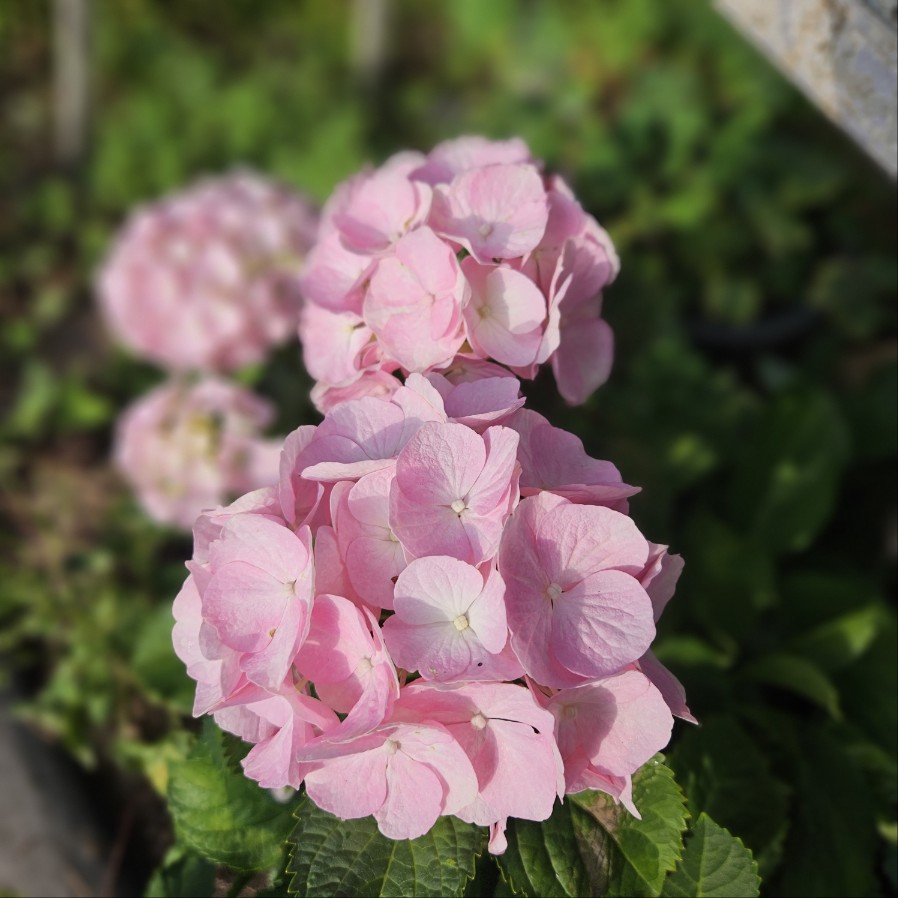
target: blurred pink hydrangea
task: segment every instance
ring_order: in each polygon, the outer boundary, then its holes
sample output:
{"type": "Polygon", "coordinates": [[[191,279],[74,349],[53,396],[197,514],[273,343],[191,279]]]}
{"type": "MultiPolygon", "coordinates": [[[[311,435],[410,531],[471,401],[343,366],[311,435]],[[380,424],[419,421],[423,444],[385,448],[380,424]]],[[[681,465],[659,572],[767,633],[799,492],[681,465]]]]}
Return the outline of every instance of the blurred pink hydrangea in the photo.
{"type": "Polygon", "coordinates": [[[269,403],[245,389],[216,378],[206,378],[194,383],[170,381],[142,396],[123,411],[118,423],[113,453],[116,466],[133,489],[142,507],[154,520],[190,530],[200,512],[220,505],[230,497],[277,482],[281,441],[263,439],[260,435],[275,417],[269,403]]]}
{"type": "Polygon", "coordinates": [[[263,359],[272,347],[294,334],[300,310],[298,273],[317,231],[317,215],[303,197],[248,170],[238,172],[204,180],[192,187],[137,210],[120,233],[98,276],[99,303],[112,333],[134,353],[173,371],[226,372],[263,359]]]}
{"type": "Polygon", "coordinates": [[[390,393],[389,374],[440,371],[452,382],[477,378],[480,370],[472,361],[495,368],[497,363],[521,377],[533,378],[542,364],[551,364],[560,393],[569,403],[580,404],[609,377],[613,355],[613,333],[601,316],[602,290],[616,277],[620,265],[608,233],[583,209],[559,175],[546,175],[522,140],[490,141],[480,137],[463,137],[438,145],[426,156],[408,151],[393,156],[376,170],[362,172],[338,186],[324,210],[318,240],[310,255],[301,282],[306,301],[299,328],[306,366],[317,382],[312,398],[323,412],[348,398],[390,393]]]}
{"type": "MultiPolygon", "coordinates": [[[[674,714],[689,718],[681,686],[650,652],[657,617],[672,594],[681,560],[643,538],[626,511],[632,493],[612,463],[589,458],[579,440],[522,407],[518,381],[509,375],[455,383],[435,372],[410,375],[388,395],[343,401],[318,426],[302,426],[284,440],[278,483],[198,518],[190,573],[175,602],[174,648],[197,683],[194,714],[212,713],[221,727],[254,744],[243,763],[246,774],[267,788],[301,787],[318,806],[344,819],[373,815],[384,835],[397,839],[421,836],[444,814],[491,828],[490,851],[503,852],[507,818],[547,819],[559,797],[586,789],[602,789],[635,813],[630,777],[669,740],[674,714]]],[[[354,230],[358,242],[379,246],[390,224],[354,230]]],[[[414,183],[400,216],[414,215],[414,183]]]]}

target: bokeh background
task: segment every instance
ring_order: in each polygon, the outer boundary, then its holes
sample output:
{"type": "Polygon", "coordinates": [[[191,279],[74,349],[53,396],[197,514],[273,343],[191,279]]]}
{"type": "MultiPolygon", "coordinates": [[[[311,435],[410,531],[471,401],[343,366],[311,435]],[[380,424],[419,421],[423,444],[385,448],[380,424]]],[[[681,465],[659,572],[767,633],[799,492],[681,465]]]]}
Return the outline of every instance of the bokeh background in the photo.
{"type": "MultiPolygon", "coordinates": [[[[685,556],[687,568],[661,626],[658,654],[684,681],[699,728],[679,724],[668,755],[691,802],[744,840],[759,860],[767,895],[879,895],[896,889],[896,318],[896,187],[702,0],[517,0],[383,3],[386,18],[371,20],[371,3],[270,0],[97,0],[92,4],[90,133],[84,153],[62,164],[53,149],[52,7],[48,0],[2,0],[0,11],[0,658],[16,714],[88,769],[111,833],[116,834],[138,888],[171,839],[163,803],[169,765],[183,756],[192,736],[190,683],[170,647],[171,602],[183,578],[190,539],[148,522],[108,463],[113,425],[122,406],[162,379],[162,373],[113,346],[96,313],[91,279],[128,211],[204,175],[247,164],[322,202],[339,180],[401,148],[422,149],[459,134],[521,135],[610,232],[622,257],[623,273],[606,295],[605,314],[617,334],[617,360],[610,382],[582,408],[565,408],[548,375],[525,388],[534,406],[643,488],[631,511],[644,533],[685,556]]],[[[275,434],[317,421],[296,342],[238,377],[279,406],[275,434]]]]}

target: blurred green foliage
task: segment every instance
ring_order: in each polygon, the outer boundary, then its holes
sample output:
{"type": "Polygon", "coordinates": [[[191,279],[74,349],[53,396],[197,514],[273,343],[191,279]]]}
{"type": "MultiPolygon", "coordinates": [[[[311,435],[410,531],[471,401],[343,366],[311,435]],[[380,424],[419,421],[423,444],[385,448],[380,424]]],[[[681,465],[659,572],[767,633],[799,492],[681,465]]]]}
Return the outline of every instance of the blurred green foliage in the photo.
{"type": "MultiPolygon", "coordinates": [[[[364,73],[352,59],[350,2],[145,0],[94,3],[92,140],[77,168],[62,172],[52,160],[50,4],[44,0],[6,0],[0,7],[0,398],[0,547],[0,649],[26,694],[21,711],[89,765],[105,758],[142,770],[164,794],[170,769],[188,750],[189,685],[170,645],[170,602],[181,581],[190,541],[144,522],[106,462],[115,414],[161,375],[110,346],[92,310],[91,282],[96,266],[130,209],[205,173],[245,163],[282,179],[321,202],[342,177],[403,147],[421,148],[462,133],[523,136],[609,229],[623,258],[623,274],[606,295],[606,313],[617,334],[617,364],[610,383],[582,409],[562,407],[549,375],[528,386],[530,402],[645,489],[631,508],[646,535],[687,557],[686,573],[660,627],[659,654],[683,679],[701,728],[678,727],[670,757],[695,815],[703,809],[756,852],[768,895],[871,895],[894,892],[896,836],[896,325],[895,188],[702,2],[511,0],[388,3],[388,44],[379,69],[364,73]]],[[[241,378],[279,403],[281,433],[314,419],[295,345],[241,378]]]]}

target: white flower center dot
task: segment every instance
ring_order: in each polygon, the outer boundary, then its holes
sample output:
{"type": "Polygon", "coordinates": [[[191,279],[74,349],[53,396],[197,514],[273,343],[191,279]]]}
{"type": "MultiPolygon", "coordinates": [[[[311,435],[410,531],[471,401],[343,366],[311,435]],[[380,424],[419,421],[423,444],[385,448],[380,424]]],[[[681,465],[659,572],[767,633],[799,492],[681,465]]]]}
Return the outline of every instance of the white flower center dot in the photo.
{"type": "Polygon", "coordinates": [[[484,728],[487,723],[487,719],[481,712],[477,712],[471,719],[471,724],[474,728],[479,730],[484,728]]]}
{"type": "Polygon", "coordinates": [[[364,657],[360,659],[357,668],[356,673],[366,673],[371,670],[373,666],[372,661],[370,657],[364,657]]]}
{"type": "Polygon", "coordinates": [[[485,222],[478,229],[479,234],[484,238],[489,237],[492,233],[494,229],[492,225],[485,222]]]}
{"type": "Polygon", "coordinates": [[[459,515],[466,509],[466,505],[463,499],[456,499],[451,503],[450,507],[453,512],[459,515]]]}
{"type": "Polygon", "coordinates": [[[455,618],[454,623],[455,628],[459,631],[463,631],[469,627],[469,622],[467,617],[463,613],[455,618]]]}
{"type": "Polygon", "coordinates": [[[563,591],[561,586],[554,582],[548,585],[545,592],[551,601],[556,601],[561,595],[563,591]]]}
{"type": "Polygon", "coordinates": [[[385,748],[388,754],[392,755],[396,753],[399,749],[401,747],[401,743],[396,740],[392,739],[388,739],[385,744],[385,748]]]}

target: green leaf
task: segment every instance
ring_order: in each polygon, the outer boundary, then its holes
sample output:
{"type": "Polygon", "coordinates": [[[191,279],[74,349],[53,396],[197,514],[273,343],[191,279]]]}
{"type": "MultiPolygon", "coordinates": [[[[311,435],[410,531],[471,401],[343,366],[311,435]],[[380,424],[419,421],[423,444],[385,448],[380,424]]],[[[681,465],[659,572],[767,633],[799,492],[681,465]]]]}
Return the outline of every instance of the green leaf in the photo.
{"type": "Polygon", "coordinates": [[[690,813],[696,819],[702,810],[743,840],[752,851],[764,876],[772,871],[780,859],[788,826],[789,788],[772,774],[768,760],[753,740],[752,735],[730,717],[703,717],[701,726],[682,733],[669,760],[686,794],[690,813]]]}
{"type": "Polygon", "coordinates": [[[698,898],[716,896],[723,898],[752,898],[759,894],[760,880],[751,852],[741,842],[704,813],[699,816],[688,839],[680,863],[664,884],[662,895],[666,898],[698,898]]]}
{"type": "Polygon", "coordinates": [[[887,615],[883,606],[877,604],[849,613],[823,624],[794,642],[793,649],[829,672],[835,672],[849,665],[865,653],[887,621],[887,615]]]}
{"type": "Polygon", "coordinates": [[[185,761],[172,766],[169,784],[169,804],[178,840],[210,860],[243,870],[265,870],[282,862],[291,823],[290,808],[275,801],[267,791],[245,777],[236,760],[244,746],[222,732],[211,719],[205,719],[202,735],[185,761]]]}
{"type": "Polygon", "coordinates": [[[585,792],[570,796],[563,805],[557,806],[549,820],[540,824],[517,820],[508,821],[509,850],[499,859],[503,872],[515,891],[534,896],[625,895],[658,895],[665,877],[679,859],[686,820],[685,800],[670,771],[658,757],[644,766],[634,779],[633,799],[643,818],[638,820],[608,796],[597,792],[585,792]]]}
{"type": "Polygon", "coordinates": [[[825,392],[796,389],[777,397],[768,410],[735,472],[730,500],[734,513],[754,539],[778,553],[800,551],[809,545],[829,519],[834,507],[843,467],[848,453],[848,430],[838,409],[825,392]]]}
{"type": "Polygon", "coordinates": [[[428,833],[414,840],[391,840],[380,834],[373,817],[343,821],[315,806],[307,797],[303,797],[295,811],[296,825],[289,839],[291,851],[288,873],[293,873],[288,892],[309,898],[338,895],[347,896],[461,896],[467,881],[474,876],[476,859],[485,846],[485,830],[452,817],[441,817],[428,833]]]}
{"type": "Polygon", "coordinates": [[[825,710],[835,719],[841,719],[841,711],[838,691],[829,678],[813,663],[802,657],[781,653],[766,656],[754,662],[745,669],[745,675],[751,679],[789,691],[816,704],[825,710]]]}
{"type": "Polygon", "coordinates": [[[575,898],[580,895],[604,893],[608,879],[608,836],[594,824],[587,813],[568,800],[564,805],[556,804],[550,819],[541,823],[509,818],[506,834],[509,848],[498,859],[504,876],[514,893],[543,898],[575,898]]]}
{"type": "MultiPolygon", "coordinates": [[[[841,742],[830,733],[830,727],[812,726],[805,721],[791,728],[794,756],[795,818],[784,849],[786,859],[773,884],[774,894],[813,898],[879,895],[875,874],[879,850],[879,841],[876,830],[876,804],[860,767],[841,742]]],[[[783,726],[783,733],[788,734],[790,728],[783,726]]]]}
{"type": "Polygon", "coordinates": [[[162,863],[153,873],[144,893],[144,898],[208,898],[214,891],[216,875],[216,866],[180,846],[174,846],[167,854],[162,863]]]}

